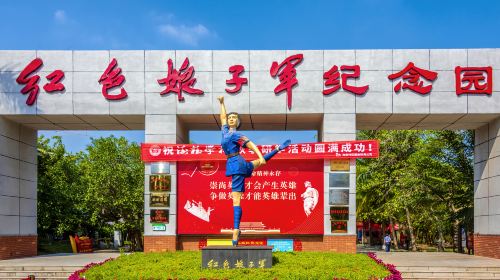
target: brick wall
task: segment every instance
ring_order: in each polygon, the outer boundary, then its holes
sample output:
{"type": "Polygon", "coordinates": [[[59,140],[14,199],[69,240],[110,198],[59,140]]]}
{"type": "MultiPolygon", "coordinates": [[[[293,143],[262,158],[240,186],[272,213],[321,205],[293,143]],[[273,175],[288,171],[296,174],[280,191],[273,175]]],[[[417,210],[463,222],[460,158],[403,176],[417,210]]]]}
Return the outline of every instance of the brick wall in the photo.
{"type": "Polygon", "coordinates": [[[177,240],[176,236],[144,236],[144,252],[156,252],[175,251],[177,247],[177,240]]]}
{"type": "Polygon", "coordinates": [[[0,260],[17,258],[35,256],[37,255],[37,235],[31,236],[0,236],[0,260]]]}
{"type": "Polygon", "coordinates": [[[314,236],[300,237],[294,238],[301,241],[303,251],[326,251],[346,253],[356,253],[356,235],[347,235],[343,236],[314,236]]]}
{"type": "MultiPolygon", "coordinates": [[[[356,253],[356,235],[347,235],[345,236],[280,236],[275,238],[286,239],[293,239],[301,242],[302,251],[326,251],[348,253],[356,253]]],[[[221,238],[218,236],[209,237],[205,236],[178,236],[177,250],[195,251],[199,250],[199,240],[209,238],[221,238]]],[[[262,236],[255,235],[257,236],[245,236],[242,238],[262,238],[262,236]]]]}
{"type": "MultiPolygon", "coordinates": [[[[198,251],[199,249],[199,239],[203,240],[209,238],[221,238],[219,237],[196,236],[178,236],[178,250],[189,251],[198,251]]],[[[228,238],[230,238],[229,235],[228,238]]]]}
{"type": "Polygon", "coordinates": [[[500,259],[500,235],[494,235],[474,234],[474,255],[500,259]]]}

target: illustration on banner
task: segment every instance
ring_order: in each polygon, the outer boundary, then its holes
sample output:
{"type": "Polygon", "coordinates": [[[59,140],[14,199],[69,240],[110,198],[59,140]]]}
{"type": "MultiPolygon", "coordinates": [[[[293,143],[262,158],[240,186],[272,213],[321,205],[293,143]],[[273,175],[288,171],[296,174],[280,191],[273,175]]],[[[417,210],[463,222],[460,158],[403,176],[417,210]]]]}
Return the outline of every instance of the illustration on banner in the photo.
{"type": "Polygon", "coordinates": [[[306,216],[310,216],[312,212],[318,203],[319,198],[319,194],[318,190],[313,187],[310,181],[305,181],[304,183],[306,190],[300,195],[303,199],[304,211],[306,215],[306,216]]]}
{"type": "Polygon", "coordinates": [[[208,176],[210,176],[216,173],[219,168],[219,163],[216,161],[200,161],[195,166],[192,172],[191,173],[185,172],[184,172],[179,175],[186,175],[190,177],[194,177],[193,176],[197,170],[201,175],[208,176]]]}
{"type": "Polygon", "coordinates": [[[196,202],[192,200],[191,202],[188,200],[183,208],[193,215],[207,222],[210,222],[210,213],[216,209],[209,207],[206,210],[202,205],[202,201],[196,202]]]}

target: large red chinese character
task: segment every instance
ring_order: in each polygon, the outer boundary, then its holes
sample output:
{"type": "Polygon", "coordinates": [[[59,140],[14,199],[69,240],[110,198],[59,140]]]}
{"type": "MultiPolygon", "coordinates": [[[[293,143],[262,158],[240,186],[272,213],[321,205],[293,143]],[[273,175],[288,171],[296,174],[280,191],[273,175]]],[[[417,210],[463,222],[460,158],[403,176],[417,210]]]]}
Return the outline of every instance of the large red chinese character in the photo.
{"type": "Polygon", "coordinates": [[[46,77],[49,81],[49,83],[45,84],[43,88],[47,92],[62,91],[66,88],[65,87],[61,82],[64,77],[64,72],[60,70],[56,70],[50,74],[46,77]]]}
{"type": "Polygon", "coordinates": [[[39,89],[38,82],[41,76],[37,75],[34,75],[30,77],[30,75],[39,69],[43,65],[43,61],[39,58],[36,58],[27,65],[19,75],[16,80],[16,83],[26,85],[21,89],[21,93],[24,94],[29,93],[29,96],[26,102],[27,105],[33,105],[36,100],[39,93],[39,89]]]}
{"type": "Polygon", "coordinates": [[[271,76],[274,77],[279,76],[280,84],[273,90],[277,94],[285,89],[287,93],[287,104],[289,109],[291,109],[292,99],[292,88],[299,82],[296,78],[296,73],[295,66],[302,62],[303,58],[303,54],[298,54],[287,57],[281,64],[273,61],[270,71],[271,76]]]}
{"type": "MultiPolygon", "coordinates": [[[[28,100],[27,98],[26,104],[30,106],[34,104],[37,99],[39,93],[39,89],[38,82],[41,76],[37,75],[31,76],[34,72],[38,70],[43,66],[43,62],[41,58],[36,58],[29,63],[17,77],[16,82],[19,84],[26,85],[21,89],[21,93],[24,94],[29,93],[28,100]]],[[[61,81],[64,77],[64,73],[60,70],[56,70],[45,77],[49,80],[49,83],[45,84],[43,88],[47,92],[61,91],[65,88],[61,81]]]]}
{"type": "Polygon", "coordinates": [[[456,88],[456,94],[458,95],[467,93],[476,94],[487,94],[491,95],[493,86],[492,77],[492,67],[462,67],[458,66],[455,68],[456,88]]]}
{"type": "Polygon", "coordinates": [[[187,57],[178,71],[173,68],[173,64],[170,58],[167,63],[168,67],[167,77],[162,79],[158,79],[158,83],[166,86],[166,89],[159,94],[163,95],[172,92],[177,93],[179,101],[183,101],[182,91],[183,91],[189,94],[196,94],[201,95],[204,93],[202,90],[193,88],[193,86],[196,82],[196,78],[192,78],[194,74],[194,67],[189,65],[189,60],[187,57]]]}
{"type": "Polygon", "coordinates": [[[340,79],[340,74],[336,65],[334,65],[330,70],[324,73],[323,77],[325,80],[325,87],[330,87],[323,90],[323,95],[328,95],[339,90],[341,86],[345,90],[353,93],[359,95],[366,93],[369,87],[368,85],[358,87],[347,84],[347,79],[354,78],[358,78],[360,75],[360,69],[359,65],[350,66],[342,65],[340,69],[342,70],[342,84],[340,84],[339,77],[340,79]],[[353,71],[353,73],[343,73],[346,71],[353,71]]]}
{"type": "Polygon", "coordinates": [[[415,66],[413,62],[409,62],[405,68],[399,72],[389,75],[388,78],[392,80],[402,77],[402,80],[398,82],[394,88],[395,92],[400,92],[401,88],[405,89],[407,88],[411,90],[420,94],[428,94],[432,89],[432,84],[423,87],[423,81],[419,80],[422,77],[429,81],[434,81],[437,77],[437,72],[422,69],[415,66]]]}
{"type": "Polygon", "coordinates": [[[240,77],[241,74],[244,70],[244,66],[240,65],[234,65],[229,68],[229,72],[233,74],[232,79],[226,80],[226,84],[229,85],[234,85],[236,86],[232,89],[227,89],[226,87],[225,91],[228,93],[235,93],[241,90],[242,85],[248,83],[248,79],[240,77]]]}
{"type": "Polygon", "coordinates": [[[325,81],[325,87],[329,87],[330,88],[325,88],[325,90],[323,90],[323,95],[328,95],[334,92],[335,92],[341,88],[340,79],[339,81],[340,76],[340,72],[338,71],[338,67],[335,65],[333,65],[330,70],[329,70],[323,74],[323,77],[325,81]]]}
{"type": "Polygon", "coordinates": [[[120,90],[120,94],[116,95],[112,95],[107,92],[115,87],[121,86],[125,80],[125,77],[121,73],[121,68],[117,67],[117,61],[114,57],[100,78],[98,82],[102,84],[102,93],[105,98],[109,100],[117,100],[125,98],[127,94],[126,90],[122,87],[120,90]]]}

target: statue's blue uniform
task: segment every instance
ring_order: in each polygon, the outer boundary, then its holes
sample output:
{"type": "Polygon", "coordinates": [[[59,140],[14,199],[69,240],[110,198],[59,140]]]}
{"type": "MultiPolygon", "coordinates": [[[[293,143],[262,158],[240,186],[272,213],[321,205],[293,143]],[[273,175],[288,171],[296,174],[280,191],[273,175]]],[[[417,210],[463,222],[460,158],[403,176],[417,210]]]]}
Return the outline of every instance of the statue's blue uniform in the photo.
{"type": "Polygon", "coordinates": [[[236,131],[232,132],[229,130],[229,126],[227,124],[222,126],[222,139],[221,144],[225,154],[228,155],[234,155],[227,159],[226,166],[226,176],[232,176],[232,192],[244,192],[245,190],[244,178],[250,177],[253,171],[254,167],[252,163],[246,161],[240,154],[239,156],[240,147],[246,147],[246,143],[250,140],[242,134],[236,131]]]}

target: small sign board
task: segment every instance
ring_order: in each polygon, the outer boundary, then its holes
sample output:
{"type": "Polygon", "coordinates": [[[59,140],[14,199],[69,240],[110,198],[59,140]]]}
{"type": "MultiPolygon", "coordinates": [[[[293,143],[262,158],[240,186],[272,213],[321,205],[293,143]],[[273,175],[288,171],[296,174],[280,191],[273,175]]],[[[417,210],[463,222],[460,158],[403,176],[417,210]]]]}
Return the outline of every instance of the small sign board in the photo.
{"type": "Polygon", "coordinates": [[[151,174],[169,174],[170,172],[170,164],[167,162],[154,162],[150,164],[151,170],[151,174]]]}
{"type": "Polygon", "coordinates": [[[347,221],[331,221],[331,232],[334,233],[347,233],[347,221]]]}
{"type": "Polygon", "coordinates": [[[339,160],[331,160],[330,163],[330,170],[333,171],[349,171],[350,169],[350,160],[348,159],[341,159],[339,160]]]}
{"type": "Polygon", "coordinates": [[[207,246],[232,246],[232,240],[230,239],[207,239],[207,246]]]}
{"type": "Polygon", "coordinates": [[[332,205],[349,205],[349,190],[347,189],[330,189],[329,192],[329,204],[332,205]]]}
{"type": "Polygon", "coordinates": [[[169,210],[163,209],[151,209],[150,212],[150,222],[153,223],[169,223],[169,210]]]}
{"type": "Polygon", "coordinates": [[[150,207],[169,207],[170,205],[170,197],[169,193],[151,193],[150,196],[150,207]]]}
{"type": "Polygon", "coordinates": [[[166,231],[166,225],[164,224],[155,223],[153,224],[152,225],[152,230],[155,231],[166,231]]]}
{"type": "Polygon", "coordinates": [[[150,175],[150,177],[149,188],[151,192],[170,192],[171,190],[171,176],[169,175],[150,175]]]}
{"type": "Polygon", "coordinates": [[[350,183],[349,180],[350,174],[348,173],[330,173],[329,176],[329,188],[349,188],[350,183]]]}
{"type": "Polygon", "coordinates": [[[267,242],[267,246],[273,246],[273,252],[292,252],[293,250],[293,239],[268,239],[267,242]]]}
{"type": "Polygon", "coordinates": [[[330,219],[333,220],[348,220],[349,218],[349,212],[348,207],[337,207],[333,206],[331,207],[330,208],[330,219]]]}

